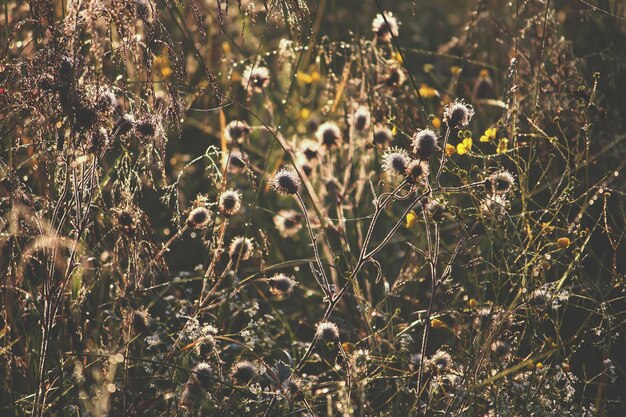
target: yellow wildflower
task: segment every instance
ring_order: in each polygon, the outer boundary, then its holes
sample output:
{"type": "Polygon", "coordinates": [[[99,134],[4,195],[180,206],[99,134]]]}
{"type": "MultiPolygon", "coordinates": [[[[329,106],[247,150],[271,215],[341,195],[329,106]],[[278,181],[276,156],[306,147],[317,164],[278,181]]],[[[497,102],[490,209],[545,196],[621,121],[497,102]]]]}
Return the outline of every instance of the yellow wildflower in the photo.
{"type": "Polygon", "coordinates": [[[397,62],[402,63],[403,63],[402,55],[398,52],[397,52],[394,57],[397,62]]]}
{"type": "Polygon", "coordinates": [[[415,211],[412,210],[407,214],[406,219],[406,227],[409,228],[413,227],[417,222],[417,215],[415,211]]]}
{"type": "Polygon", "coordinates": [[[496,149],[496,153],[499,154],[505,153],[508,149],[508,139],[506,138],[501,138],[499,141],[499,142],[496,149]]]}
{"type": "Polygon", "coordinates": [[[317,71],[313,71],[311,74],[312,81],[315,82],[319,81],[321,77],[320,73],[317,71]]]}
{"type": "Polygon", "coordinates": [[[445,152],[447,156],[452,156],[455,152],[456,154],[456,148],[455,146],[450,144],[446,144],[445,148],[445,152]]]}
{"type": "Polygon", "coordinates": [[[441,125],[441,119],[437,117],[434,117],[431,122],[432,126],[436,129],[439,129],[441,125]]]}
{"type": "Polygon", "coordinates": [[[310,117],[311,111],[307,108],[302,108],[300,111],[300,118],[304,120],[308,119],[310,117]]]}
{"type": "Polygon", "coordinates": [[[468,137],[469,138],[464,138],[461,143],[458,144],[456,150],[459,155],[463,155],[470,151],[473,143],[472,139],[468,137]]]}
{"type": "Polygon", "coordinates": [[[432,98],[437,96],[440,94],[435,89],[431,87],[426,84],[422,83],[419,89],[419,93],[421,97],[426,98],[432,98]]]}
{"type": "Polygon", "coordinates": [[[565,237],[562,237],[557,239],[557,244],[559,249],[566,249],[570,244],[571,243],[569,238],[565,237]]]}
{"type": "Polygon", "coordinates": [[[496,138],[497,129],[494,127],[490,128],[488,128],[485,132],[480,138],[480,142],[490,142],[495,140],[496,138]]]}
{"type": "Polygon", "coordinates": [[[435,329],[439,329],[440,328],[445,327],[445,323],[442,321],[438,319],[435,318],[431,320],[431,327],[435,329]]]}
{"type": "Polygon", "coordinates": [[[468,301],[468,304],[470,308],[475,308],[477,304],[477,303],[476,299],[472,298],[468,301]]]}
{"type": "Polygon", "coordinates": [[[305,84],[311,84],[313,81],[313,77],[309,74],[302,72],[298,72],[297,77],[298,81],[299,81],[305,84]]]}

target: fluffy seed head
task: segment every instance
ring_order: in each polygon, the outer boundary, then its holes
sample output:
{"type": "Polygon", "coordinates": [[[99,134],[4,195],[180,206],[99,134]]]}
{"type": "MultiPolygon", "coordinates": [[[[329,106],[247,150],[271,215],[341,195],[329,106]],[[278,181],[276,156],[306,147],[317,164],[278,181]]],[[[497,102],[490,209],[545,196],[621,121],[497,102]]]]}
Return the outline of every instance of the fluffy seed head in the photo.
{"type": "Polygon", "coordinates": [[[333,323],[328,321],[324,321],[317,324],[316,334],[318,338],[319,338],[325,342],[335,342],[339,340],[339,331],[337,325],[333,323]]]}
{"type": "Polygon", "coordinates": [[[281,237],[286,238],[292,237],[300,231],[302,227],[302,215],[298,212],[294,210],[281,210],[273,217],[274,224],[281,237]]]}
{"type": "Polygon", "coordinates": [[[268,68],[263,66],[248,66],[243,72],[241,81],[244,88],[247,88],[248,91],[252,93],[262,93],[265,87],[269,84],[270,78],[270,74],[268,68]]]}
{"type": "Polygon", "coordinates": [[[300,142],[298,147],[299,151],[305,158],[307,162],[318,162],[321,158],[323,150],[319,142],[314,141],[306,139],[300,142]]]}
{"type": "Polygon", "coordinates": [[[409,163],[406,169],[405,174],[407,181],[411,184],[416,184],[425,182],[429,174],[429,166],[427,162],[418,160],[414,160],[409,163]]]}
{"type": "Polygon", "coordinates": [[[538,311],[543,311],[547,309],[549,305],[550,300],[550,296],[548,292],[542,288],[538,288],[529,294],[528,299],[528,304],[538,311]]]}
{"type": "Polygon", "coordinates": [[[154,136],[156,132],[156,125],[154,121],[149,119],[145,119],[136,123],[135,130],[140,134],[145,137],[149,138],[154,136]]]}
{"type": "Polygon", "coordinates": [[[501,170],[488,177],[485,181],[485,188],[488,193],[493,194],[504,194],[511,190],[514,184],[514,178],[512,174],[505,170],[501,170]]]}
{"type": "Polygon", "coordinates": [[[491,218],[497,220],[501,220],[506,216],[509,203],[505,196],[501,194],[494,194],[486,197],[481,203],[480,209],[483,214],[486,218],[491,218]]]}
{"type": "Polygon", "coordinates": [[[218,207],[221,213],[226,217],[231,217],[239,211],[241,207],[241,196],[239,192],[231,189],[223,192],[220,194],[218,207]]]}
{"type": "Polygon", "coordinates": [[[297,194],[301,181],[297,174],[292,169],[288,168],[281,168],[274,176],[270,183],[272,189],[273,189],[281,194],[287,195],[292,194],[297,194]]]}
{"type": "Polygon", "coordinates": [[[445,373],[451,366],[453,362],[451,355],[447,352],[443,350],[438,350],[429,360],[429,364],[433,369],[436,372],[440,374],[445,373]]]}
{"type": "Polygon", "coordinates": [[[231,374],[231,378],[239,385],[244,385],[248,383],[254,379],[257,375],[257,369],[253,363],[246,361],[240,361],[235,364],[232,370],[231,374]]]}
{"type": "Polygon", "coordinates": [[[432,154],[436,151],[440,150],[440,147],[438,145],[438,138],[436,132],[430,129],[424,129],[416,132],[412,139],[412,143],[413,149],[416,155],[422,160],[428,160],[432,154]]]}
{"type": "Polygon", "coordinates": [[[506,342],[498,340],[494,342],[493,342],[490,347],[492,352],[495,356],[500,358],[503,357],[509,353],[509,346],[506,342]]]}
{"type": "Polygon", "coordinates": [[[356,131],[361,132],[369,129],[370,124],[371,120],[371,116],[368,107],[364,106],[358,106],[353,115],[351,113],[349,117],[351,124],[352,122],[356,131]]]}
{"type": "Polygon", "coordinates": [[[404,71],[396,65],[391,65],[389,69],[386,77],[384,81],[387,86],[396,88],[403,84],[406,78],[406,75],[404,71]]]}
{"type": "Polygon", "coordinates": [[[236,259],[239,257],[242,262],[251,258],[254,248],[254,246],[251,239],[240,236],[236,236],[232,241],[229,248],[229,253],[232,259],[236,259]]]}
{"type": "Polygon", "coordinates": [[[316,136],[321,145],[325,146],[328,148],[339,145],[342,141],[341,132],[337,124],[331,121],[329,121],[322,124],[317,128],[316,132],[316,136]]]}
{"type": "Polygon", "coordinates": [[[196,352],[200,358],[205,359],[209,357],[216,349],[216,340],[212,335],[208,335],[204,337],[199,341],[198,341],[195,347],[196,352]]]}
{"type": "Polygon", "coordinates": [[[132,317],[132,325],[135,331],[140,334],[147,331],[150,324],[150,316],[146,310],[134,310],[132,317]]]}
{"type": "Polygon", "coordinates": [[[204,207],[196,207],[190,212],[187,220],[190,225],[197,229],[202,229],[206,227],[210,219],[210,214],[209,210],[204,207]]]}
{"type": "Polygon", "coordinates": [[[240,173],[246,168],[246,157],[239,151],[234,150],[230,153],[228,165],[228,171],[235,174],[240,173]]]}
{"type": "Polygon", "coordinates": [[[200,385],[204,390],[208,390],[211,386],[213,381],[213,373],[211,368],[209,364],[205,362],[199,362],[193,369],[193,378],[197,380],[200,385]]]}
{"type": "Polygon", "coordinates": [[[382,168],[389,174],[393,176],[400,175],[404,174],[410,162],[410,158],[407,152],[403,149],[394,147],[388,150],[384,153],[383,158],[382,168]]]}
{"type": "Polygon", "coordinates": [[[117,215],[117,223],[119,228],[125,233],[130,234],[136,229],[136,219],[134,215],[131,211],[127,210],[121,210],[117,215]]]}
{"type": "Polygon", "coordinates": [[[224,134],[227,142],[229,145],[233,142],[241,143],[250,132],[250,126],[246,122],[238,120],[233,120],[226,126],[224,134]]]}
{"type": "Polygon", "coordinates": [[[384,15],[379,14],[373,19],[372,24],[372,30],[376,35],[378,39],[388,42],[391,41],[392,37],[397,37],[399,34],[399,23],[395,17],[391,12],[385,11],[384,15]]]}
{"type": "Polygon", "coordinates": [[[98,110],[99,111],[106,115],[112,114],[115,110],[118,103],[116,97],[114,93],[110,91],[105,91],[98,97],[96,105],[98,110]]]}
{"type": "Polygon", "coordinates": [[[114,130],[117,134],[122,135],[129,133],[134,130],[136,121],[134,116],[130,113],[126,113],[119,117],[114,130]]]}
{"type": "Polygon", "coordinates": [[[374,129],[373,140],[373,144],[380,146],[384,146],[390,143],[393,139],[393,135],[391,130],[387,126],[377,125],[374,129]]]}
{"type": "Polygon", "coordinates": [[[280,297],[284,297],[289,296],[292,292],[294,288],[297,283],[293,278],[284,274],[277,274],[267,280],[271,292],[275,295],[280,297]]]}
{"type": "Polygon", "coordinates": [[[473,106],[465,104],[463,100],[456,100],[445,107],[443,120],[451,128],[463,128],[467,126],[470,122],[474,114],[473,106]]]}

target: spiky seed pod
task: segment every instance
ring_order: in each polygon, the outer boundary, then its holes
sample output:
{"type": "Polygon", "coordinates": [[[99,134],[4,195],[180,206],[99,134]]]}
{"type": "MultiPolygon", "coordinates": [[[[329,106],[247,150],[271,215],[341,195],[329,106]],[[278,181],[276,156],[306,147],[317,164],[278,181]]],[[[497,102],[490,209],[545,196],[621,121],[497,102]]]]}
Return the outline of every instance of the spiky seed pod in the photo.
{"type": "Polygon", "coordinates": [[[385,78],[384,81],[385,84],[390,87],[396,88],[402,85],[406,79],[406,75],[404,71],[396,65],[391,65],[385,78]]]}
{"type": "Polygon", "coordinates": [[[337,124],[331,121],[329,121],[320,125],[317,129],[315,134],[320,144],[328,148],[335,146],[339,146],[342,140],[341,132],[337,124]]]}
{"type": "Polygon", "coordinates": [[[117,224],[120,229],[126,234],[131,234],[135,231],[136,227],[136,223],[137,221],[135,215],[131,211],[127,210],[121,210],[117,215],[117,224]]]}
{"type": "Polygon", "coordinates": [[[485,188],[488,193],[493,194],[504,194],[511,190],[515,182],[514,178],[512,174],[505,170],[501,170],[488,177],[485,181],[485,188]]]}
{"type": "Polygon", "coordinates": [[[410,158],[407,152],[403,149],[394,147],[388,150],[383,154],[383,158],[382,167],[384,171],[393,176],[400,175],[404,175],[408,166],[410,162],[410,158]]]}
{"type": "Polygon", "coordinates": [[[491,219],[500,220],[506,216],[509,203],[505,196],[500,194],[494,194],[486,197],[481,203],[480,209],[484,217],[491,219]]]}
{"type": "Polygon", "coordinates": [[[298,212],[294,210],[281,210],[273,217],[274,224],[281,237],[286,238],[291,237],[295,235],[301,230],[302,226],[302,215],[298,212]]]}
{"type": "Polygon", "coordinates": [[[207,359],[211,355],[212,355],[215,350],[217,345],[215,338],[211,335],[207,335],[197,342],[195,346],[195,349],[198,356],[203,359],[207,359]]]}
{"type": "Polygon", "coordinates": [[[503,341],[497,340],[492,343],[490,347],[491,351],[496,357],[501,358],[508,354],[510,349],[508,344],[507,343],[503,341]]]}
{"type": "Polygon", "coordinates": [[[237,385],[245,385],[251,381],[256,377],[258,372],[256,366],[250,362],[246,361],[240,361],[235,364],[231,372],[231,377],[237,385]]]}
{"type": "Polygon", "coordinates": [[[298,147],[299,151],[305,158],[307,162],[316,163],[321,160],[323,148],[320,146],[319,142],[314,141],[305,139],[300,143],[298,147]]]}
{"type": "Polygon", "coordinates": [[[428,160],[433,153],[440,150],[440,148],[438,145],[438,137],[435,131],[428,129],[422,129],[415,133],[412,139],[412,145],[414,153],[422,160],[428,160]]]}
{"type": "Polygon", "coordinates": [[[339,339],[339,331],[337,325],[328,321],[324,321],[317,324],[316,335],[318,338],[325,342],[337,342],[339,339]]]}
{"type": "Polygon", "coordinates": [[[252,255],[254,248],[253,244],[251,240],[242,236],[236,236],[232,241],[229,248],[229,254],[232,260],[238,258],[243,261],[250,259],[252,255]]]}
{"type": "Polygon", "coordinates": [[[371,116],[368,107],[364,106],[358,106],[354,113],[350,115],[350,120],[353,124],[356,131],[361,132],[369,129],[371,121],[371,116]]]}
{"type": "Polygon", "coordinates": [[[208,224],[210,219],[210,213],[208,209],[202,206],[194,208],[189,214],[187,221],[191,226],[197,229],[201,229],[205,228],[208,224]]]}
{"type": "Polygon", "coordinates": [[[446,106],[444,112],[443,118],[445,123],[447,124],[449,128],[463,128],[467,126],[470,122],[474,114],[473,106],[465,104],[463,100],[455,100],[454,102],[446,106]]]}
{"type": "Polygon", "coordinates": [[[423,184],[427,180],[429,173],[429,166],[427,162],[415,160],[410,162],[406,169],[405,174],[407,182],[414,185],[417,184],[423,184]]]}
{"type": "Polygon", "coordinates": [[[270,183],[272,189],[273,189],[281,194],[287,195],[292,194],[297,194],[301,181],[297,174],[293,170],[289,168],[283,168],[275,174],[270,183]]]}
{"type": "Polygon", "coordinates": [[[237,213],[241,208],[241,196],[239,192],[231,189],[223,192],[220,194],[218,206],[221,213],[226,217],[230,217],[237,213]]]}
{"type": "Polygon", "coordinates": [[[98,97],[96,106],[97,106],[98,111],[106,115],[112,114],[115,110],[118,103],[116,97],[114,93],[110,91],[105,91],[98,97]]]}
{"type": "Polygon", "coordinates": [[[132,314],[132,326],[136,333],[141,334],[146,333],[150,324],[150,316],[146,310],[135,310],[132,314]]]}
{"type": "Polygon", "coordinates": [[[394,15],[388,11],[384,11],[384,17],[380,14],[376,15],[372,22],[372,29],[378,39],[382,41],[389,42],[391,41],[392,37],[397,37],[399,34],[399,26],[400,24],[394,15]]]}
{"type": "Polygon", "coordinates": [[[228,167],[228,171],[235,174],[240,173],[245,169],[247,165],[245,156],[241,152],[237,151],[232,151],[229,157],[228,167]]]}
{"type": "Polygon", "coordinates": [[[393,141],[393,136],[392,132],[389,128],[385,126],[377,125],[374,129],[373,139],[373,143],[378,146],[383,146],[383,147],[387,145],[393,141]]]}
{"type": "Polygon", "coordinates": [[[118,135],[123,135],[129,133],[134,130],[136,121],[135,122],[135,118],[132,114],[126,113],[119,117],[114,129],[114,133],[118,135]]]}
{"type": "Polygon", "coordinates": [[[250,126],[246,122],[238,120],[233,120],[226,126],[224,134],[227,142],[229,145],[233,142],[242,143],[247,136],[250,132],[250,126]]]}
{"type": "Polygon", "coordinates": [[[433,370],[437,373],[442,374],[446,372],[451,367],[453,362],[451,355],[447,352],[443,350],[438,350],[429,360],[429,364],[433,370]]]}
{"type": "Polygon", "coordinates": [[[270,290],[273,294],[279,297],[285,297],[289,296],[292,292],[297,283],[293,278],[284,274],[276,274],[267,280],[270,290]]]}
{"type": "Polygon", "coordinates": [[[270,78],[270,74],[268,68],[263,66],[248,66],[243,72],[241,81],[244,88],[245,88],[251,93],[262,93],[265,87],[269,84],[270,78]]]}
{"type": "Polygon", "coordinates": [[[145,119],[136,123],[135,129],[138,133],[147,138],[150,138],[154,136],[156,132],[156,125],[154,121],[149,119],[145,119]]]}
{"type": "Polygon", "coordinates": [[[548,292],[544,289],[538,288],[531,292],[528,297],[528,303],[532,308],[541,312],[545,311],[549,306],[550,300],[550,296],[548,292]]]}
{"type": "Polygon", "coordinates": [[[200,362],[194,367],[193,372],[193,377],[198,381],[200,385],[204,390],[208,390],[212,386],[213,380],[213,373],[211,368],[209,364],[205,362],[200,362]]]}

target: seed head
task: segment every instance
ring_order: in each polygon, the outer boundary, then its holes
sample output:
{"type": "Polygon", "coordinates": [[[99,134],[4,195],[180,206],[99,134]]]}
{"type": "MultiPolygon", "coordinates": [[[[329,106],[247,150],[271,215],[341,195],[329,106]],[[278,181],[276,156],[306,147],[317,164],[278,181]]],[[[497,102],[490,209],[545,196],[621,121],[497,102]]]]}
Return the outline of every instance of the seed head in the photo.
{"type": "Polygon", "coordinates": [[[380,146],[385,146],[393,141],[393,135],[391,130],[387,126],[381,125],[377,125],[374,129],[373,140],[373,144],[380,146]]]}
{"type": "Polygon", "coordinates": [[[371,116],[368,107],[364,106],[358,106],[354,113],[349,115],[350,122],[354,125],[355,131],[362,132],[369,129],[371,120],[371,116]]]}
{"type": "Polygon", "coordinates": [[[190,225],[197,229],[202,229],[206,227],[210,219],[210,214],[209,210],[202,206],[194,208],[190,213],[187,220],[190,225]]]}
{"type": "Polygon", "coordinates": [[[117,99],[114,93],[110,91],[104,91],[98,98],[97,103],[97,107],[98,111],[106,115],[112,114],[115,110],[118,104],[117,99]]]}
{"type": "Polygon", "coordinates": [[[406,169],[405,174],[407,182],[411,184],[419,184],[423,183],[427,180],[429,173],[429,166],[427,162],[418,160],[414,160],[409,163],[406,169]]]}
{"type": "Polygon", "coordinates": [[[298,212],[294,210],[281,210],[273,217],[274,224],[281,237],[286,238],[292,237],[297,234],[302,227],[302,215],[298,212]]]}
{"type": "Polygon", "coordinates": [[[239,385],[244,385],[248,383],[254,379],[257,375],[258,371],[254,364],[250,362],[246,361],[242,361],[235,364],[232,370],[231,374],[231,378],[239,385]]]}
{"type": "Polygon", "coordinates": [[[145,119],[136,123],[135,129],[138,133],[147,138],[150,138],[154,136],[156,132],[156,125],[154,121],[149,119],[145,119]]]}
{"type": "Polygon", "coordinates": [[[492,352],[496,357],[501,358],[508,354],[510,349],[509,350],[509,346],[506,342],[498,340],[494,342],[493,342],[490,347],[492,352]]]}
{"type": "Polygon", "coordinates": [[[251,93],[262,93],[264,89],[268,85],[270,80],[270,76],[268,68],[263,66],[248,66],[243,72],[241,81],[244,88],[246,88],[251,93]]]}
{"type": "Polygon", "coordinates": [[[421,160],[428,160],[432,154],[436,151],[440,150],[440,147],[438,145],[438,139],[437,135],[433,130],[429,129],[424,129],[416,132],[412,139],[412,144],[414,152],[421,160]]]}
{"type": "Polygon", "coordinates": [[[240,173],[247,167],[246,159],[245,155],[238,151],[235,150],[230,153],[228,165],[228,172],[235,174],[240,173]]]}
{"type": "Polygon", "coordinates": [[[497,220],[502,220],[506,216],[509,203],[505,196],[501,194],[494,194],[486,197],[481,203],[480,209],[483,214],[486,218],[491,218],[497,220]]]}
{"type": "Polygon", "coordinates": [[[127,234],[131,234],[135,231],[136,227],[136,223],[137,221],[135,215],[129,210],[121,210],[117,215],[117,224],[120,229],[127,234]]]}
{"type": "Polygon", "coordinates": [[[222,192],[219,198],[219,202],[218,206],[221,213],[226,217],[230,217],[240,211],[241,205],[241,196],[239,192],[231,189],[226,191],[222,192]]]}
{"type": "Polygon", "coordinates": [[[322,124],[317,128],[316,132],[316,136],[320,144],[328,148],[335,146],[337,146],[341,143],[342,139],[340,130],[336,123],[329,121],[322,124]]]}
{"type": "Polygon", "coordinates": [[[382,168],[389,174],[393,176],[400,175],[404,175],[408,166],[410,162],[410,158],[408,154],[405,150],[400,148],[395,147],[388,150],[384,153],[383,158],[382,168]]]}
{"type": "Polygon", "coordinates": [[[194,367],[193,372],[193,378],[197,380],[200,385],[204,390],[208,390],[212,386],[213,378],[213,373],[211,368],[209,364],[205,362],[200,362],[194,367]]]}
{"type": "Polygon", "coordinates": [[[396,88],[403,84],[406,78],[406,74],[401,68],[396,65],[391,65],[388,70],[387,74],[384,81],[387,86],[391,87],[396,88]]]}
{"type": "Polygon", "coordinates": [[[504,170],[500,170],[489,177],[485,180],[485,188],[488,193],[493,194],[504,194],[511,190],[514,184],[514,178],[508,171],[504,170]]]}
{"type": "Polygon", "coordinates": [[[321,159],[322,155],[323,149],[320,145],[320,143],[312,140],[305,139],[300,143],[298,147],[299,151],[305,158],[307,162],[316,163],[321,159]]]}
{"type": "Polygon", "coordinates": [[[275,174],[270,183],[272,189],[273,189],[281,194],[287,195],[292,194],[297,194],[301,181],[297,174],[290,168],[283,168],[275,174]]]}
{"type": "Polygon", "coordinates": [[[196,352],[200,358],[205,359],[209,357],[216,349],[216,340],[212,335],[208,335],[204,337],[199,341],[198,341],[195,347],[196,352]]]}
{"type": "Polygon", "coordinates": [[[324,321],[317,324],[316,336],[325,342],[337,342],[339,339],[339,331],[337,325],[328,321],[324,321]]]}
{"type": "Polygon", "coordinates": [[[271,292],[275,295],[281,297],[287,297],[292,293],[294,288],[297,283],[293,278],[284,274],[277,274],[267,280],[271,292]]]}
{"type": "Polygon", "coordinates": [[[470,122],[474,114],[473,106],[465,104],[463,100],[455,100],[454,102],[446,106],[443,117],[444,121],[448,126],[450,128],[463,128],[467,126],[470,122]]]}
{"type": "Polygon", "coordinates": [[[377,39],[387,42],[391,41],[392,37],[397,37],[399,34],[399,24],[400,24],[392,13],[388,11],[384,11],[384,17],[380,14],[376,15],[372,22],[372,30],[376,35],[377,39]]]}
{"type": "Polygon", "coordinates": [[[129,133],[134,130],[135,126],[135,118],[131,113],[126,113],[118,118],[114,131],[119,135],[123,135],[129,133]]]}
{"type": "Polygon", "coordinates": [[[437,373],[442,374],[446,372],[450,368],[453,363],[451,355],[447,352],[443,350],[438,350],[429,360],[429,364],[433,369],[437,373]]]}
{"type": "Polygon", "coordinates": [[[233,120],[226,126],[225,131],[225,137],[228,144],[230,144],[233,142],[242,143],[247,136],[250,132],[250,126],[246,122],[238,120],[233,120]]]}
{"type": "Polygon", "coordinates": [[[143,310],[134,310],[132,317],[132,325],[135,331],[139,334],[145,333],[147,331],[150,324],[150,317],[147,311],[142,309],[143,310]]]}
{"type": "Polygon", "coordinates": [[[254,250],[254,246],[251,239],[240,236],[236,236],[232,241],[229,248],[229,252],[231,259],[236,259],[239,257],[240,260],[243,261],[250,259],[254,250]]]}

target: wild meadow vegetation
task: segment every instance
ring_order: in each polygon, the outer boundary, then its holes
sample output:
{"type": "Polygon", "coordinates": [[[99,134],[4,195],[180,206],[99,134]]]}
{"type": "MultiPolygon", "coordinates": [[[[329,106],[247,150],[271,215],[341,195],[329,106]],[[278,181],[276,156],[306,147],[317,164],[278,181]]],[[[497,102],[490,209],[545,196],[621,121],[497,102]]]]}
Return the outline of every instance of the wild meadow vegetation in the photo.
{"type": "Polygon", "coordinates": [[[1,1],[0,34],[0,416],[555,416],[626,416],[626,285],[626,117],[626,4],[618,0],[27,0],[1,1]]]}

